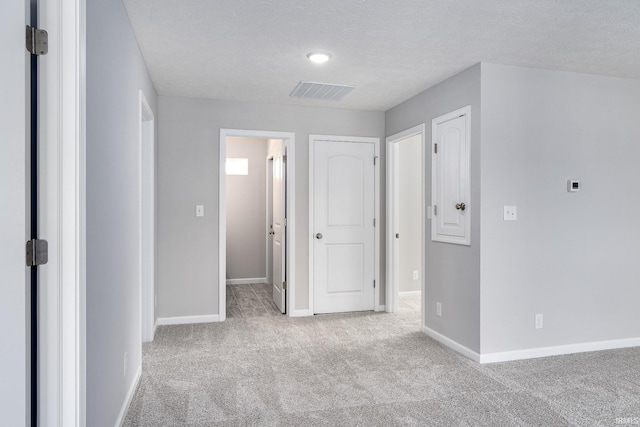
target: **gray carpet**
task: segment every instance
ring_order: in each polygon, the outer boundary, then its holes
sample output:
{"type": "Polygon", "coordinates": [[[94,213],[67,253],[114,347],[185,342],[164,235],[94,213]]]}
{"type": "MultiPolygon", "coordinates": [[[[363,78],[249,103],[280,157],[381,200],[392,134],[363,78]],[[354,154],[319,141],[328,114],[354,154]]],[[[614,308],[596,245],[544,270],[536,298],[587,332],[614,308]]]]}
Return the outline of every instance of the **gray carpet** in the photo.
{"type": "Polygon", "coordinates": [[[403,299],[401,313],[357,313],[292,319],[285,316],[233,318],[222,323],[159,327],[155,342],[143,345],[143,376],[125,421],[124,426],[443,426],[615,426],[625,420],[640,421],[640,348],[607,351],[481,366],[459,355],[419,332],[419,306],[414,299],[403,299]]]}

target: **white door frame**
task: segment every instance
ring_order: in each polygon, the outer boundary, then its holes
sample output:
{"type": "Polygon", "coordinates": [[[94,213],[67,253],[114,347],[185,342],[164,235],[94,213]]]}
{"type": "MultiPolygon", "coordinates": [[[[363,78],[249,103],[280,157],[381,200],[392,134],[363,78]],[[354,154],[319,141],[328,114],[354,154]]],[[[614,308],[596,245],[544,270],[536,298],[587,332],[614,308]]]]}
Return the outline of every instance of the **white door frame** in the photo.
{"type": "Polygon", "coordinates": [[[286,306],[287,316],[295,316],[295,188],[295,134],[291,132],[257,131],[253,130],[225,129],[220,129],[219,150],[219,185],[218,190],[219,222],[218,226],[219,240],[219,258],[218,262],[219,276],[219,312],[219,321],[224,321],[226,317],[226,165],[226,146],[228,137],[234,137],[268,139],[283,139],[287,157],[286,167],[287,191],[287,210],[286,214],[287,222],[286,238],[287,252],[286,273],[287,281],[286,306]]]}
{"type": "Polygon", "coordinates": [[[423,253],[421,261],[421,309],[422,325],[424,325],[424,299],[426,283],[425,278],[425,270],[426,262],[425,251],[427,238],[426,213],[425,203],[426,199],[426,187],[425,183],[426,175],[426,159],[425,130],[425,123],[387,137],[387,142],[386,207],[386,229],[387,233],[386,246],[386,312],[398,312],[398,299],[399,285],[396,280],[398,266],[396,262],[396,240],[394,235],[396,220],[396,185],[398,177],[396,148],[401,141],[417,135],[421,136],[422,151],[421,158],[421,179],[422,183],[421,212],[422,233],[421,246],[423,253]]]}
{"type": "Polygon", "coordinates": [[[142,342],[149,342],[153,341],[156,327],[154,314],[155,310],[155,191],[155,125],[154,114],[142,90],[139,90],[139,136],[139,266],[140,298],[140,325],[142,342]]]}
{"type": "Polygon", "coordinates": [[[39,0],[39,26],[49,32],[49,54],[40,58],[40,109],[46,114],[40,114],[41,149],[40,154],[40,236],[49,241],[49,263],[40,268],[40,360],[39,413],[40,425],[77,427],[86,425],[86,205],[86,163],[85,154],[86,80],[85,49],[86,33],[85,0],[39,0]]]}
{"type": "MultiPolygon", "coordinates": [[[[272,181],[273,179],[272,166],[274,159],[273,155],[268,155],[265,161],[266,167],[266,175],[265,179],[266,191],[266,225],[265,229],[269,232],[273,214],[272,212],[273,196],[272,198],[273,185],[272,181]]],[[[268,285],[273,285],[273,264],[272,260],[273,258],[272,239],[269,233],[265,243],[266,247],[266,279],[268,285]]]]}
{"type": "Polygon", "coordinates": [[[374,311],[385,311],[385,306],[380,304],[380,250],[381,232],[380,209],[380,169],[379,165],[380,143],[380,139],[372,137],[336,136],[326,135],[315,135],[313,134],[309,136],[309,246],[309,308],[308,315],[314,315],[314,309],[313,301],[314,289],[314,235],[313,237],[314,222],[314,145],[316,141],[324,141],[360,143],[373,143],[376,162],[374,170],[374,215],[376,222],[374,237],[374,279],[376,284],[374,304],[374,311]]]}

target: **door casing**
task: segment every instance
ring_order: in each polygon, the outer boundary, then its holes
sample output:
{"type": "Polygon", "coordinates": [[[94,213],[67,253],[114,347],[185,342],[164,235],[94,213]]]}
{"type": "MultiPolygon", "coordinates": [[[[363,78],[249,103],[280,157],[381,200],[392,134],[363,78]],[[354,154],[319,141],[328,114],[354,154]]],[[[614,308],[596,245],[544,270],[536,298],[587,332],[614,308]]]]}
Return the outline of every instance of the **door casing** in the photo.
{"type": "Polygon", "coordinates": [[[84,0],[39,0],[38,25],[49,32],[49,53],[39,59],[40,83],[39,95],[40,109],[40,137],[42,145],[39,151],[40,174],[39,215],[39,235],[49,241],[49,262],[39,270],[39,338],[40,342],[39,391],[39,420],[41,425],[78,427],[86,425],[86,108],[86,13],[84,0]]]}
{"type": "Polygon", "coordinates": [[[386,237],[386,312],[397,312],[399,304],[399,284],[397,280],[398,264],[396,240],[395,236],[397,219],[396,214],[397,193],[396,189],[399,177],[397,165],[397,147],[400,142],[417,135],[420,135],[422,143],[421,167],[422,175],[422,194],[421,203],[422,209],[421,216],[422,230],[421,245],[423,253],[421,264],[422,273],[420,278],[421,286],[421,325],[425,324],[425,306],[424,299],[426,287],[425,273],[426,263],[426,242],[427,238],[426,209],[425,205],[426,201],[426,153],[430,151],[425,148],[425,123],[387,137],[386,201],[386,237]]]}
{"type": "Polygon", "coordinates": [[[278,139],[283,140],[287,154],[286,170],[287,184],[287,210],[286,214],[287,222],[287,232],[286,239],[287,251],[286,272],[287,282],[286,305],[287,315],[293,317],[302,315],[295,310],[295,171],[295,134],[291,132],[282,132],[251,130],[229,129],[220,129],[219,150],[218,217],[219,255],[218,259],[219,283],[219,297],[218,305],[219,321],[224,321],[226,317],[226,175],[225,166],[227,137],[234,137],[269,139],[278,139]]]}
{"type": "Polygon", "coordinates": [[[153,342],[156,326],[155,321],[155,178],[155,154],[156,150],[155,143],[154,114],[142,90],[139,90],[139,97],[139,193],[139,227],[140,231],[139,242],[140,301],[141,329],[142,342],[153,342]]]}
{"type": "Polygon", "coordinates": [[[365,137],[318,135],[313,134],[309,136],[309,247],[309,316],[314,314],[313,296],[314,294],[314,240],[313,236],[314,218],[314,152],[313,148],[316,141],[326,141],[360,143],[373,143],[376,162],[374,170],[374,214],[376,221],[376,225],[374,229],[374,278],[376,285],[374,292],[374,309],[376,312],[385,310],[385,305],[380,304],[381,287],[380,278],[380,246],[382,225],[380,218],[380,139],[373,137],[365,137]]]}

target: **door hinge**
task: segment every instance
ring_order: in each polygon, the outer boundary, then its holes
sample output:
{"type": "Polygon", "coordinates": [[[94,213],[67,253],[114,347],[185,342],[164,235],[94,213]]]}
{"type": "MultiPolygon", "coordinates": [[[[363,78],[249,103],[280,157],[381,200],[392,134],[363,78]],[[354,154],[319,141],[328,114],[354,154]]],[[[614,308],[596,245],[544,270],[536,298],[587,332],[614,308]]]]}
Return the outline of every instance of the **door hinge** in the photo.
{"type": "Polygon", "coordinates": [[[287,155],[283,155],[282,159],[283,163],[285,163],[286,165],[287,161],[287,155]]]}
{"type": "Polygon", "coordinates": [[[48,35],[47,31],[28,26],[26,28],[26,49],[33,55],[46,55],[48,52],[48,35]]]}
{"type": "Polygon", "coordinates": [[[48,262],[48,243],[46,240],[34,239],[26,242],[26,263],[28,267],[43,265],[48,262]]]}
{"type": "Polygon", "coordinates": [[[374,167],[377,163],[378,156],[374,156],[373,161],[374,167]]]}
{"type": "Polygon", "coordinates": [[[376,220],[374,217],[373,222],[373,226],[376,227],[376,220]]]}
{"type": "Polygon", "coordinates": [[[373,280],[373,285],[374,289],[376,286],[376,282],[377,281],[373,280]]]}
{"type": "Polygon", "coordinates": [[[433,215],[437,215],[437,205],[434,205],[433,208],[433,215]]]}
{"type": "Polygon", "coordinates": [[[396,239],[399,239],[399,233],[396,233],[395,235],[396,239]]]}
{"type": "Polygon", "coordinates": [[[287,284],[285,280],[282,284],[282,289],[285,290],[287,289],[287,284]]]}
{"type": "Polygon", "coordinates": [[[288,225],[288,223],[287,218],[284,218],[283,221],[283,226],[287,227],[288,225]]]}
{"type": "Polygon", "coordinates": [[[437,143],[434,143],[434,154],[437,154],[437,143]]]}

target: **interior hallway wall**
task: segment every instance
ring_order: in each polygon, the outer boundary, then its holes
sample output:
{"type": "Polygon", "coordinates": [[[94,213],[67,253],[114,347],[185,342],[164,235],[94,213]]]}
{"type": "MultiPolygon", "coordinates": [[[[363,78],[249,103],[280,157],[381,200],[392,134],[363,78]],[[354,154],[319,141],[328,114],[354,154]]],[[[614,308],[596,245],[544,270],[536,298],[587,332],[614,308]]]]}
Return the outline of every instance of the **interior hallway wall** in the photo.
{"type": "Polygon", "coordinates": [[[422,174],[421,170],[422,148],[422,139],[419,134],[398,142],[399,160],[399,168],[398,172],[399,182],[399,268],[399,292],[413,292],[421,290],[422,258],[422,230],[423,226],[422,221],[422,174]],[[418,272],[418,278],[414,278],[413,271],[418,272]]]}
{"type": "Polygon", "coordinates": [[[268,149],[268,140],[262,139],[228,137],[227,142],[227,158],[248,158],[248,175],[226,175],[226,211],[227,217],[226,254],[227,258],[226,267],[227,279],[241,279],[266,278],[266,238],[267,234],[266,221],[266,161],[268,149]]]}
{"type": "MultiPolygon", "coordinates": [[[[384,112],[346,110],[333,108],[265,104],[163,96],[158,96],[159,118],[158,193],[158,317],[218,315],[218,192],[219,136],[220,128],[294,132],[296,140],[296,198],[295,202],[296,222],[296,292],[292,310],[307,310],[309,297],[308,279],[309,213],[308,195],[309,191],[309,134],[318,134],[377,137],[381,139],[381,164],[384,164],[384,112]],[[205,218],[196,218],[194,212],[196,204],[205,204],[205,218]]],[[[381,279],[385,278],[384,263],[384,249],[381,253],[381,279]]],[[[377,288],[384,303],[384,285],[377,288]]],[[[384,209],[379,222],[384,225],[384,209]]],[[[384,247],[384,227],[380,247],[384,247]]],[[[382,169],[381,182],[386,178],[382,169]]],[[[385,205],[382,191],[381,206],[385,205]]]]}
{"type": "Polygon", "coordinates": [[[94,427],[114,426],[141,365],[140,296],[139,273],[139,205],[138,190],[139,168],[139,90],[142,89],[152,109],[156,113],[156,93],[149,76],[123,4],[120,0],[86,0],[87,39],[86,88],[86,242],[86,337],[87,425],[94,427]],[[127,374],[123,375],[125,352],[127,356],[127,374]]]}
{"type": "MultiPolygon", "coordinates": [[[[430,329],[455,341],[476,352],[480,351],[480,181],[481,66],[477,64],[389,110],[386,114],[386,136],[392,135],[423,123],[426,123],[425,147],[431,147],[432,136],[431,129],[432,119],[468,105],[471,105],[471,200],[470,204],[471,218],[471,246],[434,242],[428,237],[424,250],[426,291],[422,297],[425,313],[425,326],[430,329]],[[436,316],[435,305],[438,301],[442,303],[442,316],[436,316]]],[[[426,204],[431,205],[431,149],[424,151],[426,204]]],[[[430,231],[430,219],[424,226],[430,231]]]]}

